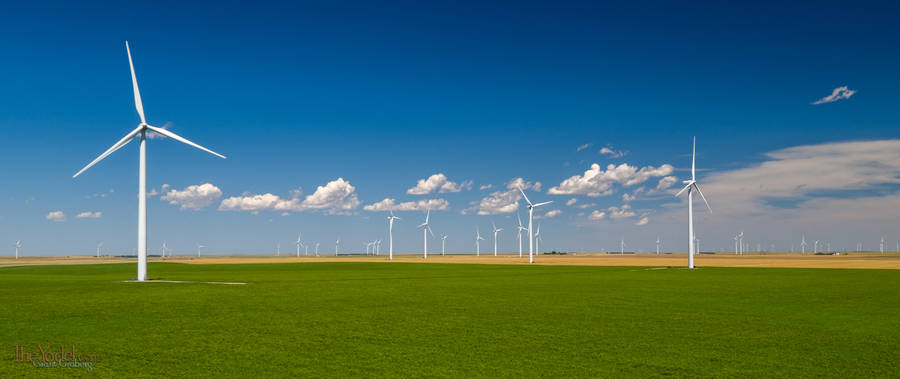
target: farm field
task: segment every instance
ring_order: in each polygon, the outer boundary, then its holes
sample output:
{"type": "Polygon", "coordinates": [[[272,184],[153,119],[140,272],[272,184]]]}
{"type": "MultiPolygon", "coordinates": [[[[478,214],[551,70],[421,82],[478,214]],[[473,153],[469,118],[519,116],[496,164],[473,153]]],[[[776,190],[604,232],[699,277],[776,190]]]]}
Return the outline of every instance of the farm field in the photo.
{"type": "Polygon", "coordinates": [[[188,264],[152,261],[149,268],[150,284],[122,281],[134,276],[134,263],[0,267],[0,338],[8,352],[0,367],[0,376],[169,377],[355,376],[735,376],[894,376],[900,368],[900,270],[721,267],[690,270],[653,265],[637,266],[385,263],[373,262],[282,262],[249,264],[188,264]],[[14,344],[38,351],[37,344],[76,345],[78,351],[98,356],[91,372],[84,368],[35,368],[31,363],[15,362],[14,344]],[[199,282],[240,282],[230,285],[199,282]]]}

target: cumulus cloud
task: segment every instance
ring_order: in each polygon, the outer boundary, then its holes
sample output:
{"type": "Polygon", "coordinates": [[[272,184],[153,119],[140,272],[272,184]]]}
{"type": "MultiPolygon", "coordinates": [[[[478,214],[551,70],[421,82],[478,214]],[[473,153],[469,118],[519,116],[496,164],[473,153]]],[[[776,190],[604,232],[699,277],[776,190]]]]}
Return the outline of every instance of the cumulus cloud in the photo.
{"type": "Polygon", "coordinates": [[[94,219],[99,218],[102,216],[102,212],[96,211],[96,212],[87,211],[83,212],[82,212],[75,216],[79,219],[87,218],[94,219]]]}
{"type": "Polygon", "coordinates": [[[571,206],[577,202],[577,198],[572,198],[566,202],[566,206],[571,206]]]}
{"type": "Polygon", "coordinates": [[[45,218],[48,220],[56,222],[63,222],[67,219],[63,211],[50,211],[45,218]]]}
{"type": "Polygon", "coordinates": [[[415,186],[407,190],[407,194],[416,195],[426,195],[435,191],[442,193],[449,192],[459,192],[465,189],[471,189],[472,181],[465,181],[458,183],[451,181],[442,173],[437,173],[425,179],[419,179],[415,186]]]}
{"type": "Polygon", "coordinates": [[[542,215],[535,215],[534,217],[535,219],[552,218],[562,213],[562,211],[557,209],[555,209],[547,212],[542,215]]]}
{"type": "Polygon", "coordinates": [[[847,86],[842,86],[834,89],[831,94],[811,103],[812,105],[816,105],[833,102],[844,99],[848,99],[852,96],[858,91],[854,90],[850,90],[847,86]]]}
{"type": "Polygon", "coordinates": [[[582,145],[581,145],[576,148],[576,152],[579,152],[588,148],[593,144],[590,143],[586,143],[582,145]]]}
{"type": "Polygon", "coordinates": [[[623,202],[628,202],[633,200],[637,197],[631,194],[626,193],[622,195],[623,202]]]}
{"type": "Polygon", "coordinates": [[[595,163],[581,176],[573,176],[556,186],[549,189],[548,193],[554,195],[571,195],[578,194],[596,197],[608,195],[614,192],[613,186],[617,183],[626,187],[640,184],[651,178],[669,175],[674,171],[674,167],[666,163],[659,167],[647,166],[639,169],[626,163],[618,165],[609,164],[604,171],[599,164],[595,163]]]}
{"type": "Polygon", "coordinates": [[[631,206],[627,204],[621,206],[621,208],[613,206],[608,208],[609,214],[610,219],[619,219],[628,218],[636,216],[635,212],[631,210],[631,206]]]}
{"type": "Polygon", "coordinates": [[[519,207],[519,202],[522,198],[519,188],[526,190],[535,190],[540,187],[540,183],[533,183],[525,181],[523,178],[515,178],[507,183],[505,190],[492,192],[489,196],[482,199],[478,202],[473,203],[474,207],[479,215],[487,215],[511,213],[517,211],[519,207]]]}
{"type": "Polygon", "coordinates": [[[656,187],[652,192],[660,192],[668,189],[677,182],[677,178],[674,176],[667,176],[660,179],[656,187]]]}
{"type": "Polygon", "coordinates": [[[165,195],[161,196],[161,200],[167,201],[173,205],[179,205],[181,210],[200,210],[212,204],[222,196],[222,191],[214,185],[209,183],[205,183],[200,185],[191,185],[182,190],[173,189],[168,191],[165,195]]]}
{"type": "Polygon", "coordinates": [[[441,211],[449,209],[449,202],[444,199],[433,199],[413,201],[397,203],[395,199],[386,198],[381,201],[368,205],[366,205],[362,208],[367,211],[388,211],[392,210],[397,211],[421,211],[432,210],[441,211]]]}
{"type": "Polygon", "coordinates": [[[627,152],[615,150],[611,145],[607,145],[599,150],[600,154],[609,156],[611,158],[619,158],[624,156],[628,153],[627,152]]]}
{"type": "Polygon", "coordinates": [[[219,206],[219,211],[248,211],[252,212],[267,211],[320,211],[327,214],[349,214],[359,206],[360,202],[353,186],[341,177],[328,183],[324,186],[318,186],[315,192],[301,201],[300,198],[302,191],[298,189],[290,191],[291,199],[285,199],[270,193],[252,195],[248,194],[224,199],[219,206]]]}
{"type": "Polygon", "coordinates": [[[588,215],[588,219],[591,220],[602,220],[606,218],[606,214],[607,213],[596,210],[595,210],[590,214],[588,215]]]}
{"type": "Polygon", "coordinates": [[[648,224],[649,222],[649,218],[645,216],[646,217],[639,218],[641,219],[634,223],[634,225],[639,226],[643,226],[648,224]]]}

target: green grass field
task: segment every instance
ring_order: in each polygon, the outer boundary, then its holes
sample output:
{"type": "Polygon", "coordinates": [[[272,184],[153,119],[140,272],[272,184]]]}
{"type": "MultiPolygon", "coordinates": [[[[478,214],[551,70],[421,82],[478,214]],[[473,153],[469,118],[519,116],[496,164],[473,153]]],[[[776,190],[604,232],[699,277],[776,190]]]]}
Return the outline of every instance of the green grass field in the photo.
{"type": "Polygon", "coordinates": [[[0,377],[47,375],[118,377],[408,376],[496,377],[501,376],[805,376],[896,376],[900,371],[900,271],[872,270],[720,268],[647,270],[631,267],[588,267],[434,264],[327,263],[227,265],[150,264],[150,278],[198,281],[242,281],[248,285],[121,282],[134,276],[134,264],[0,268],[0,338],[6,350],[0,368],[0,377]],[[35,368],[30,364],[14,362],[14,344],[27,344],[35,350],[38,344],[76,344],[79,351],[100,356],[92,372],[75,368],[35,368]]]}

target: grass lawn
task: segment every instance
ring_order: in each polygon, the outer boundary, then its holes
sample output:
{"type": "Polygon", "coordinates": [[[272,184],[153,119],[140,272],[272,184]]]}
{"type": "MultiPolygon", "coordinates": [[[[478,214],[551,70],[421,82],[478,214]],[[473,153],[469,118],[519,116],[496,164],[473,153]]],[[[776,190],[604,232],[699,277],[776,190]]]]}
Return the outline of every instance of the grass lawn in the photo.
{"type": "Polygon", "coordinates": [[[439,264],[330,263],[201,265],[150,263],[150,278],[195,281],[240,281],[248,285],[218,285],[194,283],[122,283],[134,275],[134,264],[11,267],[0,269],[0,339],[6,352],[0,362],[0,377],[50,375],[117,377],[417,376],[491,377],[506,376],[780,376],[896,376],[900,371],[900,270],[714,268],[646,270],[642,268],[439,264]],[[100,356],[92,372],[75,368],[35,368],[29,363],[15,363],[14,344],[26,344],[35,351],[38,344],[77,345],[78,351],[100,356]]]}

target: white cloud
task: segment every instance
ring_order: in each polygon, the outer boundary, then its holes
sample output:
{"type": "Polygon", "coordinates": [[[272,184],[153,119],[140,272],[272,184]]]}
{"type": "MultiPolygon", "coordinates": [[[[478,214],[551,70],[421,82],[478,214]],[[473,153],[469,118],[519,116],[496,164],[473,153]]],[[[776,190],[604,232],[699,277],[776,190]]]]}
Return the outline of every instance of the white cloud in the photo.
{"type": "Polygon", "coordinates": [[[575,207],[579,209],[586,209],[591,207],[596,206],[596,203],[585,203],[575,206],[575,207]]]}
{"type": "Polygon", "coordinates": [[[635,212],[631,211],[631,205],[625,204],[620,208],[613,206],[608,208],[609,214],[610,219],[617,219],[628,218],[636,216],[635,212]]]}
{"type": "Polygon", "coordinates": [[[623,186],[631,186],[643,183],[653,177],[667,176],[674,170],[673,166],[664,164],[658,168],[651,166],[647,166],[639,169],[626,163],[618,165],[609,164],[604,172],[599,164],[594,163],[589,170],[585,171],[583,176],[573,176],[565,180],[558,186],[550,188],[548,193],[554,195],[569,195],[578,194],[596,197],[608,195],[614,192],[613,185],[617,183],[623,186]]]}
{"type": "Polygon", "coordinates": [[[677,182],[677,178],[674,176],[667,176],[660,179],[656,187],[652,192],[660,192],[665,190],[669,188],[677,182]]]}
{"type": "Polygon", "coordinates": [[[485,185],[481,185],[479,188],[479,190],[484,190],[493,188],[493,185],[491,184],[487,184],[485,185]]]}
{"type": "Polygon", "coordinates": [[[590,214],[588,215],[588,219],[593,220],[602,220],[606,218],[606,214],[607,213],[596,210],[595,210],[590,214]]]}
{"type": "Polygon", "coordinates": [[[579,152],[588,148],[593,144],[590,143],[586,143],[582,145],[581,145],[576,148],[576,152],[579,152]]]}
{"type": "Polygon", "coordinates": [[[577,198],[572,198],[566,202],[566,206],[571,206],[577,202],[577,198]]]}
{"type": "Polygon", "coordinates": [[[522,198],[519,188],[528,191],[540,186],[540,183],[533,183],[525,181],[523,178],[515,178],[507,183],[506,190],[492,192],[489,196],[482,199],[478,202],[473,203],[474,207],[471,209],[477,209],[477,214],[482,215],[488,215],[510,213],[517,211],[519,207],[519,202],[522,198]]]}
{"type": "Polygon", "coordinates": [[[222,211],[248,211],[252,212],[267,211],[320,211],[327,214],[350,214],[359,206],[360,202],[353,186],[341,177],[328,183],[324,186],[318,186],[315,192],[301,201],[299,197],[303,191],[298,190],[291,190],[291,199],[283,199],[276,195],[270,193],[253,195],[247,194],[241,196],[226,198],[220,204],[218,209],[222,211]]]}
{"type": "Polygon", "coordinates": [[[557,209],[553,210],[551,210],[547,212],[542,215],[535,215],[534,217],[535,219],[552,218],[562,213],[562,211],[557,209]]]}
{"type": "Polygon", "coordinates": [[[851,90],[846,86],[842,86],[834,89],[831,94],[818,100],[811,103],[811,104],[815,105],[834,102],[843,99],[848,99],[852,96],[858,91],[854,90],[851,90]]]}
{"type": "Polygon", "coordinates": [[[637,197],[636,196],[626,193],[622,195],[623,202],[628,202],[633,200],[637,197]]]}
{"type": "Polygon", "coordinates": [[[465,181],[458,183],[451,181],[442,173],[437,173],[425,179],[419,179],[417,185],[407,190],[407,194],[416,195],[426,195],[436,190],[441,193],[450,192],[459,192],[465,189],[471,189],[472,181],[465,181]]]}
{"type": "Polygon", "coordinates": [[[86,211],[82,212],[75,216],[79,219],[85,218],[89,218],[94,219],[99,218],[102,216],[102,212],[96,211],[97,212],[86,211]]]}
{"type": "Polygon", "coordinates": [[[639,226],[643,226],[648,224],[649,222],[649,218],[645,216],[646,217],[642,217],[641,219],[634,223],[634,225],[639,226]]]}
{"type": "Polygon", "coordinates": [[[222,196],[222,191],[217,187],[209,183],[205,183],[200,185],[191,185],[180,191],[175,189],[169,190],[165,195],[161,196],[161,200],[167,201],[173,205],[179,205],[180,209],[199,210],[212,204],[222,196]]]}
{"type": "MultiPolygon", "coordinates": [[[[162,139],[169,138],[151,131],[149,131],[146,135],[148,139],[162,139]]],[[[171,122],[167,122],[162,126],[158,128],[162,129],[167,130],[171,127],[171,122]]]]}
{"type": "Polygon", "coordinates": [[[67,219],[63,211],[50,211],[46,217],[47,220],[49,220],[57,222],[63,222],[67,219]]]}
{"type": "Polygon", "coordinates": [[[614,150],[614,148],[610,145],[608,145],[604,147],[599,151],[600,154],[609,156],[611,158],[619,158],[624,156],[628,153],[627,152],[614,150]]]}
{"type": "Polygon", "coordinates": [[[449,209],[449,202],[444,199],[433,199],[413,201],[397,203],[395,199],[385,198],[384,200],[368,205],[364,205],[363,209],[367,211],[387,211],[391,210],[398,211],[421,211],[432,210],[441,211],[449,209]]]}

